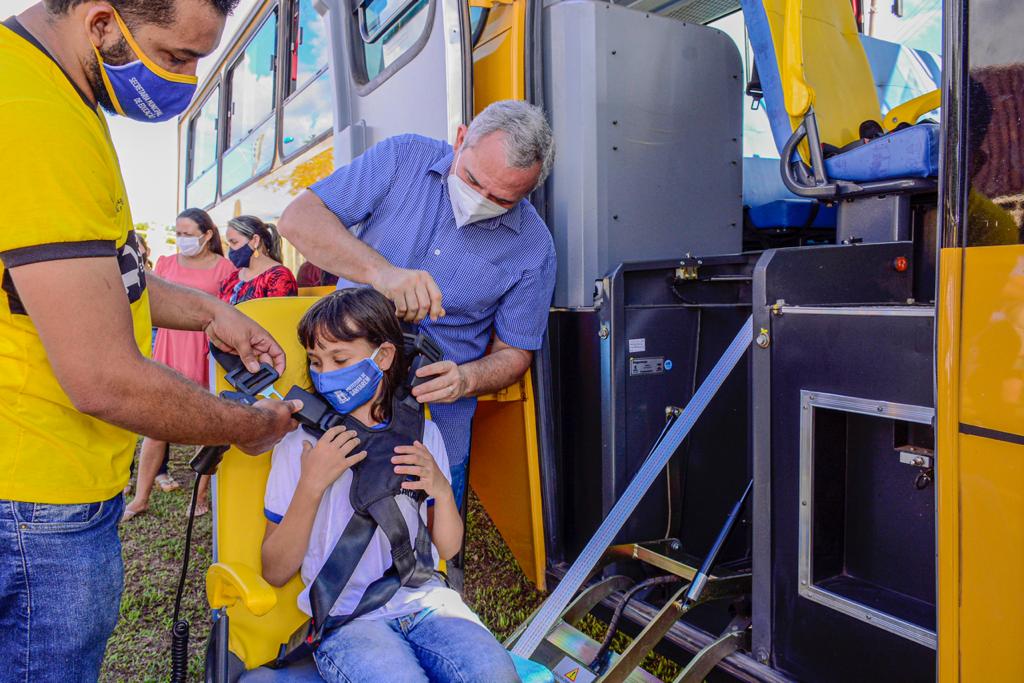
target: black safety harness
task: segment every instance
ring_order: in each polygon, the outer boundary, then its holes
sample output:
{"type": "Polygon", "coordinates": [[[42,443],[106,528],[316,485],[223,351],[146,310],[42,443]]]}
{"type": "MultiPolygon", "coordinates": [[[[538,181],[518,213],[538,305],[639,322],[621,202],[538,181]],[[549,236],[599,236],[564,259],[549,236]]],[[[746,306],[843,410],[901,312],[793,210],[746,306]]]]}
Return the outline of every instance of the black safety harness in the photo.
{"type": "MultiPolygon", "coordinates": [[[[293,386],[284,399],[301,399],[304,407],[293,415],[305,431],[319,438],[329,429],[340,425],[355,432],[368,456],[354,467],[350,498],[354,514],[310,588],[312,618],[297,630],[268,665],[277,669],[308,656],[329,632],[382,606],[403,586],[418,587],[438,574],[433,565],[431,538],[421,516],[414,540],[399,506],[399,496],[409,496],[419,505],[426,497],[422,491],[407,491],[400,485],[409,478],[395,473],[391,460],[395,447],[423,440],[425,419],[423,406],[412,396],[412,387],[428,379],[415,376],[422,366],[442,360],[441,350],[431,338],[421,333],[403,333],[404,356],[411,361],[405,382],[393,393],[390,422],[383,428],[369,428],[352,416],[337,414],[321,396],[293,386]],[[330,616],[330,611],[354,572],[378,527],[383,530],[391,546],[392,564],[383,575],[368,586],[355,609],[348,615],[330,616]]],[[[184,682],[187,676],[189,625],[177,617],[190,555],[189,550],[199,477],[215,472],[228,446],[205,446],[189,463],[197,475],[186,535],[186,549],[176,598],[172,631],[172,682],[184,682]]],[[[210,345],[210,353],[226,372],[225,379],[234,390],[220,392],[221,397],[251,406],[262,395],[276,395],[273,385],[280,375],[265,362],[255,373],[246,369],[239,357],[210,345]]]]}
{"type": "Polygon", "coordinates": [[[312,616],[281,648],[277,658],[271,665],[279,667],[305,657],[318,646],[325,635],[349,622],[382,606],[403,586],[418,587],[435,576],[431,538],[422,517],[417,514],[418,526],[413,538],[399,506],[400,497],[409,496],[419,505],[426,497],[425,492],[402,489],[402,483],[409,478],[394,472],[393,457],[395,447],[423,440],[425,419],[423,407],[411,393],[412,387],[425,380],[416,376],[416,371],[424,365],[441,360],[440,348],[429,338],[420,333],[404,335],[406,357],[412,358],[406,382],[397,388],[392,399],[390,421],[383,428],[370,428],[352,416],[336,413],[322,397],[295,386],[285,396],[285,400],[300,399],[304,407],[294,415],[304,430],[318,438],[337,425],[355,432],[367,457],[353,467],[350,500],[354,514],[310,587],[309,594],[312,616]],[[378,527],[384,532],[390,544],[392,564],[383,575],[368,586],[354,610],[350,614],[330,616],[330,612],[352,575],[378,527]]]}

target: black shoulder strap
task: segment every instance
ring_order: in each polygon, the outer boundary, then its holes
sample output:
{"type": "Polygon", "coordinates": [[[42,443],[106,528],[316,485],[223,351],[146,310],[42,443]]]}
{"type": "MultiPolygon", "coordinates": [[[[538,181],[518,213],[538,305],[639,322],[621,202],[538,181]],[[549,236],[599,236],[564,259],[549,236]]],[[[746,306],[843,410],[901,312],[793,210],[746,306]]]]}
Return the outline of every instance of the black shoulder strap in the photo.
{"type": "MultiPolygon", "coordinates": [[[[354,468],[351,494],[354,514],[311,586],[310,599],[312,615],[312,645],[318,643],[325,633],[382,606],[403,586],[420,586],[435,574],[430,536],[421,515],[417,512],[418,523],[415,539],[410,538],[409,528],[398,504],[399,499],[411,492],[403,492],[400,485],[404,477],[394,474],[390,460],[391,448],[397,443],[396,439],[422,439],[424,427],[422,406],[412,408],[397,396],[393,399],[390,431],[375,434],[353,423],[371,454],[354,468]],[[330,617],[330,611],[350,579],[378,527],[385,533],[391,548],[392,564],[384,574],[367,587],[356,608],[350,614],[330,617]],[[388,448],[383,458],[374,458],[373,441],[375,436],[388,448]],[[383,496],[371,491],[357,492],[368,485],[381,488],[383,496]]],[[[412,499],[421,503],[423,495],[413,495],[412,499]]]]}
{"type": "Polygon", "coordinates": [[[314,626],[319,630],[323,628],[333,606],[354,572],[377,528],[377,523],[371,516],[357,513],[351,519],[312,584],[309,595],[314,626]]]}

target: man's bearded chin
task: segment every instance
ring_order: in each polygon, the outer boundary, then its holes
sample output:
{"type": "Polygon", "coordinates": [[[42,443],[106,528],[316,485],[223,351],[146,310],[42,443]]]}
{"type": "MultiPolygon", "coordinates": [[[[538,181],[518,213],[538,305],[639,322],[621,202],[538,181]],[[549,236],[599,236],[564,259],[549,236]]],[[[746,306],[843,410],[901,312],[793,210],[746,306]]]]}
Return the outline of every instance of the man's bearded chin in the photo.
{"type": "MultiPolygon", "coordinates": [[[[94,52],[90,56],[90,60],[87,72],[87,76],[89,83],[97,102],[101,107],[112,115],[116,115],[117,111],[105,86],[99,61],[94,52]]],[[[109,49],[100,49],[100,53],[105,64],[109,66],[119,66],[133,61],[135,57],[126,40],[122,37],[118,44],[109,49]]]]}

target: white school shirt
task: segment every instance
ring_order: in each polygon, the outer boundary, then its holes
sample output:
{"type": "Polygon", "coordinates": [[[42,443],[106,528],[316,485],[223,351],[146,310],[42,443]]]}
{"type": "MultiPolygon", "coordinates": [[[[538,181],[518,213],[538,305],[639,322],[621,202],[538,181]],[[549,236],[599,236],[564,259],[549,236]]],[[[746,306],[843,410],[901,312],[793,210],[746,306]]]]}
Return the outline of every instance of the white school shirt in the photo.
{"type": "MultiPolygon", "coordinates": [[[[301,566],[300,574],[305,586],[298,598],[298,606],[304,612],[311,615],[309,596],[310,587],[354,513],[349,497],[352,480],[352,470],[347,470],[324,493],[313,524],[309,544],[301,566]]],[[[317,439],[300,428],[286,435],[274,449],[265,495],[265,515],[271,522],[280,523],[296,490],[301,471],[302,442],[315,444],[317,439]]],[[[427,608],[433,608],[447,611],[468,612],[457,592],[446,587],[436,576],[418,588],[401,587],[387,603],[361,617],[367,619],[386,619],[402,617],[427,608]]],[[[375,532],[349,581],[330,611],[330,615],[347,615],[354,610],[368,585],[382,576],[392,563],[389,540],[379,527],[375,532]]],[[[451,477],[447,455],[441,434],[433,422],[425,421],[423,444],[432,455],[440,471],[450,483],[451,477]]],[[[417,511],[425,523],[427,503],[418,506],[410,496],[398,496],[398,505],[410,529],[410,537],[415,539],[417,511]]],[[[438,561],[437,550],[431,545],[435,567],[438,561]]]]}

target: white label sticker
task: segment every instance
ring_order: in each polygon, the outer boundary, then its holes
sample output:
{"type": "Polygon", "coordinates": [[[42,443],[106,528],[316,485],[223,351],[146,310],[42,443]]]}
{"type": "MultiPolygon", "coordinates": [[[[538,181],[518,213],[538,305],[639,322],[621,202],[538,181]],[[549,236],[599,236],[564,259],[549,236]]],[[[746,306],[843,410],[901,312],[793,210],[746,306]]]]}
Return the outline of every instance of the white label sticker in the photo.
{"type": "Polygon", "coordinates": [[[638,338],[636,339],[628,339],[628,349],[629,353],[646,352],[646,338],[638,338]]]}
{"type": "Polygon", "coordinates": [[[590,683],[595,680],[597,676],[580,664],[569,657],[564,657],[552,671],[557,682],[580,683],[590,683]]]}

